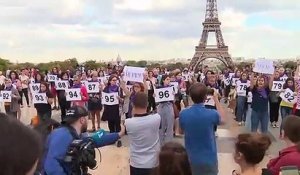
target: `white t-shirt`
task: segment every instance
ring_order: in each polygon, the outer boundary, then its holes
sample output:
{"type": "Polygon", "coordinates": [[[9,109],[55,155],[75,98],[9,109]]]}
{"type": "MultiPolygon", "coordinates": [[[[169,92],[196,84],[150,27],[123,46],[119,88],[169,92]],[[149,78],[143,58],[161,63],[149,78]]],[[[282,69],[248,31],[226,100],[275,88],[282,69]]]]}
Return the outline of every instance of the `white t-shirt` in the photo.
{"type": "Polygon", "coordinates": [[[24,75],[25,76],[20,75],[19,77],[21,82],[23,82],[21,83],[22,85],[22,89],[24,89],[28,88],[29,78],[28,76],[24,75]],[[25,81],[26,79],[26,83],[23,83],[24,80],[25,81]]]}
{"type": "Polygon", "coordinates": [[[137,168],[153,168],[158,166],[158,156],[160,149],[159,134],[159,130],[161,119],[160,114],[152,114],[150,115],[130,118],[125,120],[125,126],[129,137],[130,149],[130,166],[137,168]]]}

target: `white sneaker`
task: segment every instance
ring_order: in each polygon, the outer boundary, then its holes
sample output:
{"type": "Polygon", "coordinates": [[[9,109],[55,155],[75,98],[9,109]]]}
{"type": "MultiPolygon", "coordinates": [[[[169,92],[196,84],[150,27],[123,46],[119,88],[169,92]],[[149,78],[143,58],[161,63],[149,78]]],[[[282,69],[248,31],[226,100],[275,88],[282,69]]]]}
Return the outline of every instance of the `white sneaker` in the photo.
{"type": "Polygon", "coordinates": [[[242,122],[239,122],[238,125],[241,126],[242,126],[242,122]]]}

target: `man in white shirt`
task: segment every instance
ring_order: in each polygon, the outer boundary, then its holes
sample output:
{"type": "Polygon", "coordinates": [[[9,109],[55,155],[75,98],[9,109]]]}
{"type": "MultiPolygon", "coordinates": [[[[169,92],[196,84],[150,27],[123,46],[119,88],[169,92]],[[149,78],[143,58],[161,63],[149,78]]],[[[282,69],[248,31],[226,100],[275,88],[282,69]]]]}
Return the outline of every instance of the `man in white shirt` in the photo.
{"type": "Polygon", "coordinates": [[[148,114],[147,112],[148,100],[148,95],[142,92],[137,92],[133,100],[133,118],[125,119],[125,126],[129,137],[130,149],[130,175],[150,175],[153,168],[158,167],[158,156],[160,149],[159,134],[159,130],[161,119],[160,114],[148,114]]]}

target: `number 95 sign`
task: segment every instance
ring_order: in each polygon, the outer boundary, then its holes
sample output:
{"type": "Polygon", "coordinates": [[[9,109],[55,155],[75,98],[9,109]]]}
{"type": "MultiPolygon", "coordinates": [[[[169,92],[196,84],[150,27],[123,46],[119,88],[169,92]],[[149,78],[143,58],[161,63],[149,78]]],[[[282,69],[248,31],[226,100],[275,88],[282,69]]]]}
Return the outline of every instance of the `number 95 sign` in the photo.
{"type": "Polygon", "coordinates": [[[155,95],[155,102],[157,103],[162,102],[173,101],[174,99],[174,94],[173,87],[168,87],[166,88],[155,89],[154,91],[155,95]]]}
{"type": "Polygon", "coordinates": [[[105,105],[117,105],[119,104],[118,93],[119,92],[110,93],[106,93],[102,92],[102,104],[105,105]]]}

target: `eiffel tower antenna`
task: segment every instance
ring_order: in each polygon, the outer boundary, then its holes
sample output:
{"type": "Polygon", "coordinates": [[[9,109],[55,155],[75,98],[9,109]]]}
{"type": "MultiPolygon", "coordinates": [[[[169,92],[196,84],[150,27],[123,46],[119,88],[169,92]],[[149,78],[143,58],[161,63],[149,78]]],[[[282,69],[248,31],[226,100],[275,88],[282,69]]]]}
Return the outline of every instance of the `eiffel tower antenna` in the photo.
{"type": "Polygon", "coordinates": [[[203,24],[203,29],[201,38],[198,46],[196,46],[195,51],[194,57],[192,59],[190,65],[190,69],[194,71],[197,70],[201,62],[208,58],[214,58],[218,59],[224,63],[227,67],[232,67],[233,69],[233,63],[230,55],[228,52],[228,46],[225,45],[222,34],[220,26],[221,26],[221,22],[220,22],[218,17],[217,0],[207,0],[206,8],[205,21],[201,24],[203,24]],[[209,33],[215,33],[216,39],[216,44],[215,46],[211,46],[207,45],[207,42],[209,33]]]}

